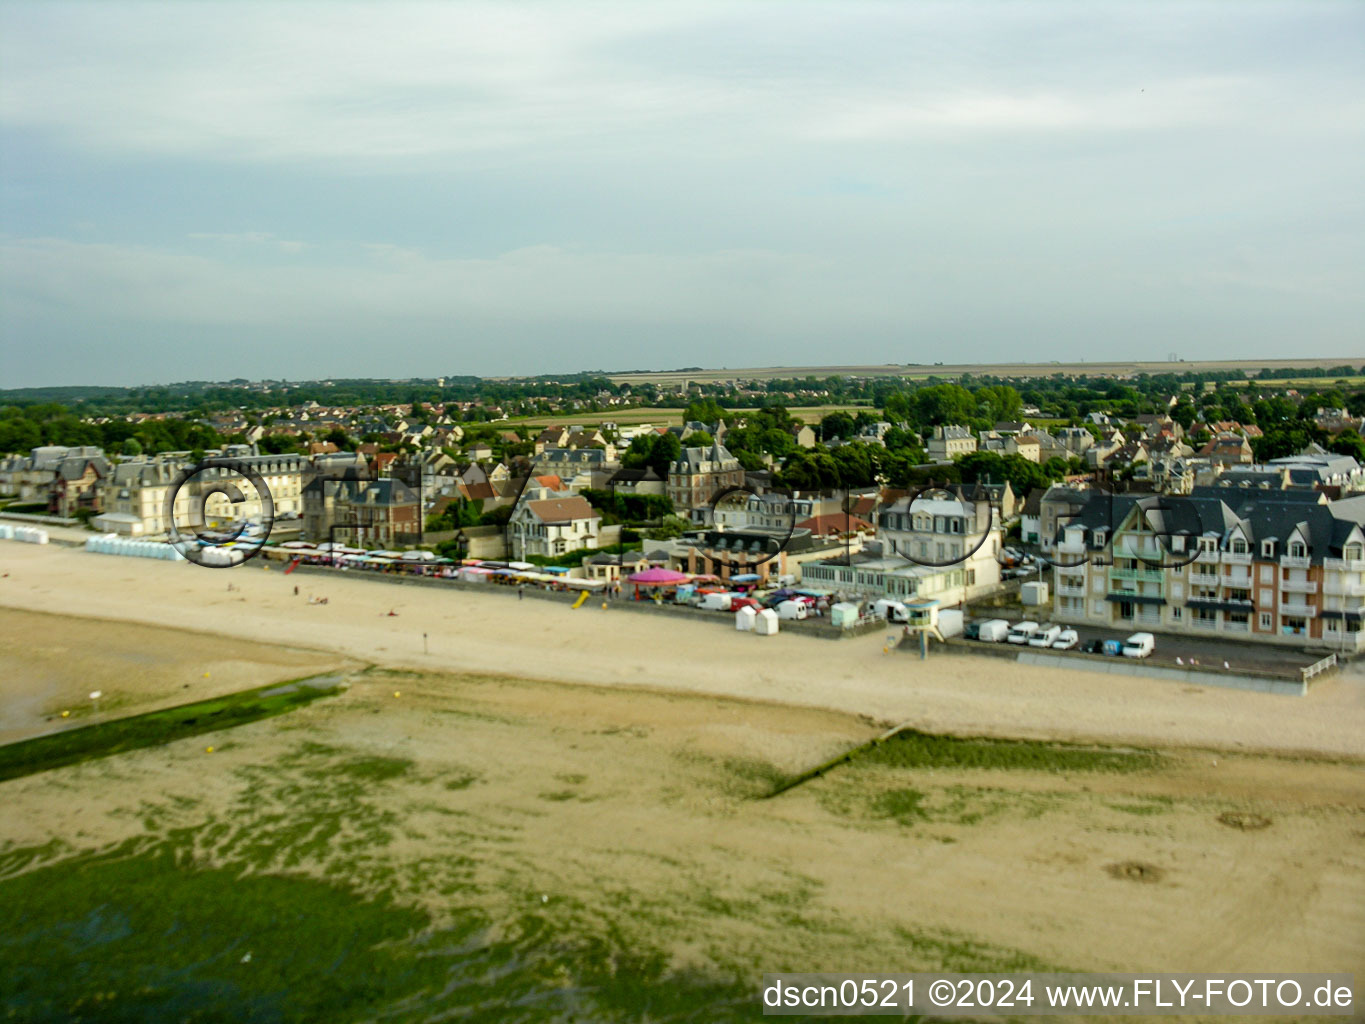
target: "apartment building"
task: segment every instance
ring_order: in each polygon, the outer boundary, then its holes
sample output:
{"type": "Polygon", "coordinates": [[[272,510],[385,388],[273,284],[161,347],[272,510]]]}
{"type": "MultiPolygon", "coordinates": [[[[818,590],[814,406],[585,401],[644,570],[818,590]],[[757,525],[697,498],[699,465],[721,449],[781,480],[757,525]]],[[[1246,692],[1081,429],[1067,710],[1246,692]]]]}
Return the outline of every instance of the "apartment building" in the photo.
{"type": "Polygon", "coordinates": [[[1139,629],[1349,651],[1365,649],[1365,497],[1329,502],[1323,494],[1304,490],[1253,492],[1216,488],[1197,488],[1188,496],[1094,495],[1074,520],[1060,525],[1054,556],[1054,618],[1061,621],[1124,629],[1139,629]]]}

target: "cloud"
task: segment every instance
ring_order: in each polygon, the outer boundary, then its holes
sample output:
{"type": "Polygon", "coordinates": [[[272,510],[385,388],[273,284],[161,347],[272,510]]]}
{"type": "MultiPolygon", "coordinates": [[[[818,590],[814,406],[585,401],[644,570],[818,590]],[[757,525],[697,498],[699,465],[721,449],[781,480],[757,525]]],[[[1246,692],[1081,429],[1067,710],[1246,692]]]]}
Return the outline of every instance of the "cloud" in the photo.
{"type": "MultiPolygon", "coordinates": [[[[1339,66],[1280,76],[1273,64],[1209,74],[1197,46],[1222,43],[1217,12],[1183,12],[1166,33],[1152,33],[1149,9],[1101,6],[1081,15],[1076,8],[992,7],[989,18],[971,7],[859,4],[778,9],[770,5],[664,4],[557,5],[507,4],[260,5],[199,4],[11,5],[0,8],[5,87],[0,93],[0,124],[50,130],[81,146],[112,152],[259,162],[343,160],[368,168],[529,148],[575,154],[674,152],[679,144],[701,151],[758,151],[762,146],[942,137],[946,131],[972,134],[1147,129],[1271,115],[1290,124],[1307,95],[1331,113],[1354,94],[1318,88],[1339,66]]],[[[1275,32],[1276,8],[1249,19],[1249,34],[1275,32]]]]}

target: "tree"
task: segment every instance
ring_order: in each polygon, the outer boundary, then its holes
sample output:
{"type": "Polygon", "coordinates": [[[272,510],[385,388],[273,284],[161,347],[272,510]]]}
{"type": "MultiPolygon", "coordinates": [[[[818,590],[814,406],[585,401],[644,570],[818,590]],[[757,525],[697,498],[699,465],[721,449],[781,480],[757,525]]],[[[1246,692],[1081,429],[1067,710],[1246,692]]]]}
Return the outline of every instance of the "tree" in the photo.
{"type": "Polygon", "coordinates": [[[135,457],[143,454],[143,447],[136,437],[129,437],[123,443],[121,450],[122,455],[128,457],[135,457]]]}
{"type": "Polygon", "coordinates": [[[663,539],[672,539],[682,536],[686,531],[695,528],[689,521],[680,517],[671,515],[665,517],[657,527],[650,532],[653,537],[663,539]]]}
{"type": "Polygon", "coordinates": [[[826,415],[820,422],[819,429],[819,435],[821,440],[826,442],[835,438],[850,438],[854,431],[854,418],[846,412],[841,411],[826,415]]]}
{"type": "Polygon", "coordinates": [[[324,436],[323,441],[332,443],[339,449],[345,451],[352,451],[356,448],[355,443],[347,433],[341,427],[334,427],[324,436]]]}

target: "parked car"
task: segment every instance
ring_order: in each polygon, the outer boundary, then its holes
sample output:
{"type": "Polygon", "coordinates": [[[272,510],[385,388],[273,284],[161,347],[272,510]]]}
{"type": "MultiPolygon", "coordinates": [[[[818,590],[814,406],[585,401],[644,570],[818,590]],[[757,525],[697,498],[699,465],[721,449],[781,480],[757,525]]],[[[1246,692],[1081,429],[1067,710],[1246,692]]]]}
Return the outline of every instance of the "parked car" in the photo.
{"type": "Polygon", "coordinates": [[[1022,645],[1027,643],[1040,627],[1036,621],[1024,620],[1011,627],[1006,639],[1008,643],[1022,645]]]}
{"type": "Polygon", "coordinates": [[[973,624],[977,629],[976,638],[985,642],[1002,642],[1006,639],[1010,631],[1010,625],[1006,619],[993,619],[973,624]]]}
{"type": "Polygon", "coordinates": [[[1104,654],[1104,639],[1094,639],[1083,644],[1080,649],[1083,653],[1098,654],[1104,654]]]}
{"type": "Polygon", "coordinates": [[[964,623],[963,634],[964,638],[969,639],[980,639],[980,628],[983,622],[977,621],[964,623]]]}
{"type": "Polygon", "coordinates": [[[1079,640],[1078,633],[1073,629],[1068,628],[1061,631],[1051,645],[1055,649],[1065,650],[1077,647],[1079,640]]]}
{"type": "Polygon", "coordinates": [[[1038,629],[1027,641],[1030,646],[1045,648],[1051,647],[1062,631],[1062,626],[1047,624],[1038,629]]]}
{"type": "Polygon", "coordinates": [[[1141,658],[1147,657],[1154,651],[1155,639],[1152,633],[1141,632],[1134,634],[1127,638],[1122,647],[1122,653],[1124,657],[1141,658]]]}

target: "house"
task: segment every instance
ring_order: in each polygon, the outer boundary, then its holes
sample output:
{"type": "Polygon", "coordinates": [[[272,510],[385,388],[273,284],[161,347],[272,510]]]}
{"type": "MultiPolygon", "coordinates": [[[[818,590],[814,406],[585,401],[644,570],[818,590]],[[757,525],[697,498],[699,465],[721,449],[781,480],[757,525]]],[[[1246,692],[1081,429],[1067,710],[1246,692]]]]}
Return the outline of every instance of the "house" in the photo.
{"type": "Polygon", "coordinates": [[[788,429],[796,446],[804,448],[815,448],[818,439],[815,431],[811,426],[801,423],[795,423],[788,429]]]}
{"type": "Polygon", "coordinates": [[[1055,432],[1055,437],[1067,451],[1070,457],[1082,457],[1085,453],[1094,443],[1095,439],[1089,430],[1081,426],[1069,426],[1060,428],[1055,432]]]}
{"type": "Polygon", "coordinates": [[[777,576],[797,575],[803,563],[832,556],[844,549],[844,543],[816,537],[804,530],[792,530],[752,528],[743,530],[713,529],[690,534],[674,542],[669,567],[686,573],[712,575],[724,580],[741,575],[757,576],[759,587],[769,585],[777,576]]]}
{"type": "MultiPolygon", "coordinates": [[[[181,456],[158,455],[126,461],[114,466],[102,484],[100,496],[102,512],[91,521],[97,529],[132,537],[155,536],[167,533],[172,524],[165,507],[172,486],[191,463],[181,456]]],[[[176,522],[188,523],[191,509],[191,493],[183,487],[176,495],[173,516],[176,522]]]]}
{"type": "Polygon", "coordinates": [[[331,541],[345,544],[386,548],[415,542],[420,538],[421,520],[417,494],[400,480],[392,478],[369,480],[316,478],[303,488],[303,537],[314,542],[331,541]]]}
{"type": "Polygon", "coordinates": [[[683,449],[678,460],[670,464],[667,485],[667,495],[680,513],[689,512],[693,509],[710,507],[715,498],[729,488],[743,486],[745,478],[743,466],[716,440],[709,449],[690,447],[683,449]]]}
{"type": "Polygon", "coordinates": [[[1038,542],[1044,553],[1051,553],[1054,549],[1058,528],[1086,507],[1094,494],[1089,489],[1075,486],[1053,485],[1045,490],[1038,498],[1038,542]]]}
{"type": "Polygon", "coordinates": [[[926,451],[930,461],[943,463],[951,461],[957,457],[977,450],[977,439],[970,429],[964,426],[948,424],[935,426],[926,444],[926,451]]]}
{"type": "Polygon", "coordinates": [[[530,556],[554,557],[581,549],[596,547],[601,529],[601,515],[581,495],[559,495],[520,501],[508,522],[512,557],[519,558],[530,556]]]}
{"type": "Polygon", "coordinates": [[[1341,651],[1365,648],[1365,496],[1331,502],[1321,493],[1304,490],[1262,490],[1200,487],[1186,497],[1095,494],[1077,518],[1059,527],[1056,550],[1068,563],[1054,568],[1054,618],[1126,631],[1140,629],[1341,651]]]}
{"type": "Polygon", "coordinates": [[[110,472],[110,466],[100,449],[74,449],[57,463],[49,493],[49,512],[59,516],[71,516],[83,509],[94,513],[100,510],[100,486],[110,472]]]}
{"type": "Polygon", "coordinates": [[[623,468],[616,471],[608,481],[608,486],[619,494],[627,494],[665,496],[667,488],[665,481],[650,466],[641,468],[623,468]]]}
{"type": "Polygon", "coordinates": [[[564,481],[568,489],[579,490],[587,488],[606,489],[610,480],[621,468],[620,463],[610,457],[606,451],[596,448],[546,448],[533,460],[534,475],[556,475],[564,481]]]}
{"type": "Polygon", "coordinates": [[[878,514],[878,537],[885,555],[899,556],[919,564],[933,567],[960,566],[965,573],[963,581],[964,595],[968,599],[997,589],[1001,580],[999,557],[1003,543],[1003,525],[991,500],[985,495],[969,497],[959,489],[936,488],[900,498],[878,514]]]}
{"type": "Polygon", "coordinates": [[[652,564],[642,551],[632,551],[625,554],[602,552],[584,558],[582,563],[585,579],[607,582],[617,582],[623,578],[647,570],[652,564]]]}
{"type": "Polygon", "coordinates": [[[1039,440],[1031,433],[1001,433],[997,431],[984,431],[980,433],[977,446],[978,450],[994,452],[1001,455],[1016,454],[1033,462],[1040,462],[1041,448],[1039,440]]]}
{"type": "Polygon", "coordinates": [[[1247,465],[1255,460],[1249,441],[1241,434],[1225,433],[1217,436],[1200,448],[1197,454],[1213,463],[1226,466],[1233,465],[1247,465]]]}

